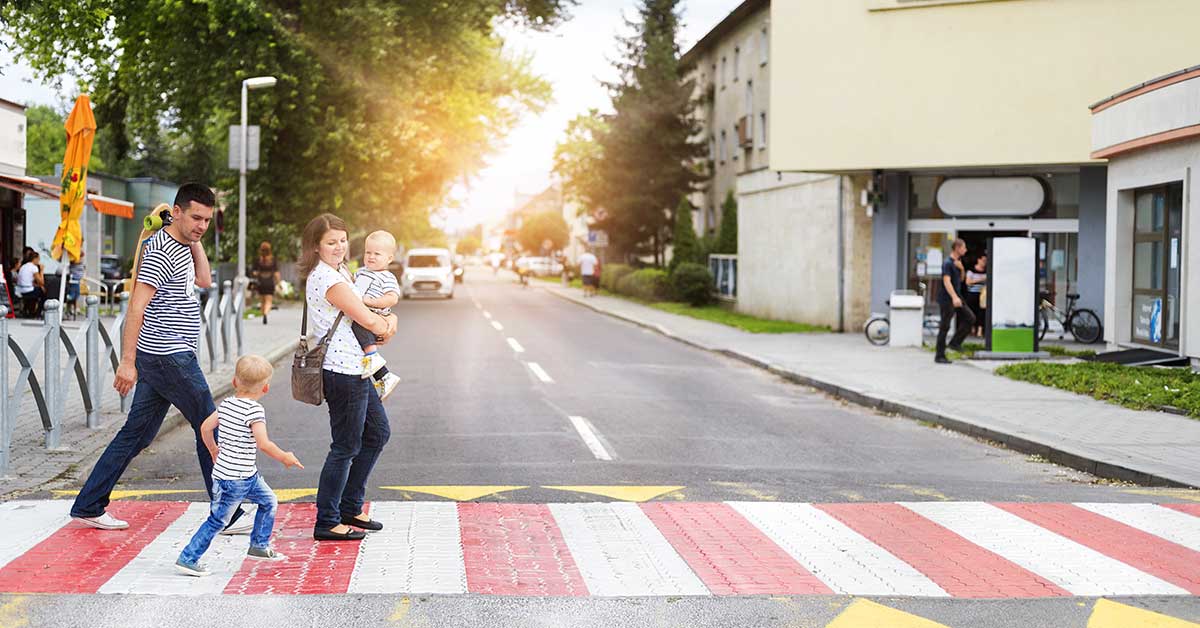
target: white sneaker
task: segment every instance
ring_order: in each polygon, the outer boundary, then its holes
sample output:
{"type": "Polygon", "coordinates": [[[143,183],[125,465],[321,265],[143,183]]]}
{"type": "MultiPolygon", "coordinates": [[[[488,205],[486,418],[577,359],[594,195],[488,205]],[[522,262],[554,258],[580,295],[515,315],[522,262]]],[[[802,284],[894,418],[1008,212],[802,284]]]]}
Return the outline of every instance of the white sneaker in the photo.
{"type": "Polygon", "coordinates": [[[205,566],[198,563],[194,564],[185,563],[181,558],[175,564],[176,571],[184,575],[196,577],[204,577],[211,574],[210,570],[205,566]]]}
{"type": "Polygon", "coordinates": [[[386,365],[386,360],[378,353],[365,356],[362,360],[363,368],[362,378],[367,379],[371,377],[380,369],[386,365]]]}
{"type": "Polygon", "coordinates": [[[379,395],[381,400],[385,400],[394,390],[401,381],[401,378],[390,372],[384,376],[383,380],[377,380],[374,384],[376,390],[379,395]]]}
{"type": "Polygon", "coordinates": [[[235,522],[231,525],[220,531],[219,534],[224,535],[249,535],[253,529],[255,516],[254,510],[246,509],[243,515],[235,522]]]}
{"type": "Polygon", "coordinates": [[[112,530],[125,529],[129,527],[128,522],[117,519],[106,512],[99,516],[95,517],[72,517],[77,521],[83,524],[94,528],[106,530],[112,530]]]}
{"type": "Polygon", "coordinates": [[[287,560],[287,556],[278,552],[273,548],[269,547],[265,548],[257,548],[251,547],[248,551],[247,556],[249,559],[267,561],[283,561],[287,560]]]}

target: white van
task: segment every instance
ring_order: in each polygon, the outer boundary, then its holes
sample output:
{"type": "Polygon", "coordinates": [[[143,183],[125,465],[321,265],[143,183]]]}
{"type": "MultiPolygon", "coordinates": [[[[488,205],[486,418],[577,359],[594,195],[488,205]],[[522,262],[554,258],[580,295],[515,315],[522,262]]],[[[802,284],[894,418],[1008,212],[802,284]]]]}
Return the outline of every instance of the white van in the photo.
{"type": "Polygon", "coordinates": [[[413,296],[438,296],[448,299],[453,298],[455,284],[451,252],[444,248],[420,248],[409,250],[406,254],[401,282],[402,298],[407,299],[413,296]]]}

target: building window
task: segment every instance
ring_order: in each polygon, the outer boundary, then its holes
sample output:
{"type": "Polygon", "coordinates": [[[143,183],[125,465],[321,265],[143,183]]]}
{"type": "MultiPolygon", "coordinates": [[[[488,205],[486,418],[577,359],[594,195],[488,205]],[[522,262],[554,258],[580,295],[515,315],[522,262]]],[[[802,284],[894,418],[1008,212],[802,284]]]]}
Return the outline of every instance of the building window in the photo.
{"type": "Polygon", "coordinates": [[[716,140],[714,136],[710,134],[709,143],[709,159],[715,161],[717,157],[716,150],[716,140]]]}
{"type": "Polygon", "coordinates": [[[722,56],[721,61],[721,72],[720,76],[721,88],[724,89],[728,79],[728,66],[726,57],[722,56]]]}
{"type": "Polygon", "coordinates": [[[740,62],[740,47],[735,47],[734,53],[733,66],[733,81],[737,82],[739,78],[740,62]]]}
{"type": "Polygon", "coordinates": [[[765,25],[761,28],[759,40],[760,56],[760,65],[766,65],[768,61],[769,51],[769,37],[768,33],[769,27],[765,25]]]}
{"type": "Polygon", "coordinates": [[[767,148],[767,113],[764,111],[759,114],[759,135],[758,148],[761,150],[767,148]]]}
{"type": "Polygon", "coordinates": [[[725,163],[727,156],[727,135],[725,130],[722,130],[720,136],[719,155],[719,159],[720,163],[725,163]]]}

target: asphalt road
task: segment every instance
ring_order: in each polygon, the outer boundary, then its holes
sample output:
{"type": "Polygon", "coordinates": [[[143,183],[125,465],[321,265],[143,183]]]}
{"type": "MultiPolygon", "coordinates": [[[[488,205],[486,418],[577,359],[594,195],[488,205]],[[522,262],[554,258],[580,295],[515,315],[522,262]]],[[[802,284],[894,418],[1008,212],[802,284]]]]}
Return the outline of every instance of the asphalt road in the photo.
{"type": "MultiPolygon", "coordinates": [[[[565,301],[533,286],[524,289],[507,276],[473,269],[453,300],[411,300],[397,306],[401,332],[381,351],[403,382],[386,404],[394,433],[373,475],[367,497],[372,500],[440,500],[435,494],[383,487],[502,485],[528,487],[482,495],[475,500],[531,503],[608,501],[595,494],[545,488],[550,486],[613,485],[664,487],[656,499],[678,501],[874,502],[940,500],[966,501],[1113,502],[1174,501],[1173,494],[1113,483],[918,422],[849,405],[744,364],[691,347],[565,301]]],[[[255,618],[254,625],[295,625],[295,616],[312,625],[517,626],[824,626],[854,601],[847,596],[578,599],[477,596],[338,596],[238,597],[56,596],[0,596],[0,626],[8,613],[37,625],[214,625],[255,618]]],[[[303,405],[290,399],[288,363],[281,363],[264,402],[271,438],[300,457],[307,469],[292,472],[261,456],[260,468],[275,489],[296,489],[295,500],[310,501],[329,442],[327,408],[303,405]]],[[[1095,599],[983,600],[876,599],[882,603],[951,626],[1085,626],[1095,599]]],[[[162,436],[131,465],[119,489],[182,491],[152,499],[204,500],[190,430],[178,429],[162,436]]],[[[1124,600],[1130,604],[1197,621],[1200,609],[1194,596],[1124,600]]],[[[931,371],[928,394],[937,394],[938,383],[931,371]]]]}

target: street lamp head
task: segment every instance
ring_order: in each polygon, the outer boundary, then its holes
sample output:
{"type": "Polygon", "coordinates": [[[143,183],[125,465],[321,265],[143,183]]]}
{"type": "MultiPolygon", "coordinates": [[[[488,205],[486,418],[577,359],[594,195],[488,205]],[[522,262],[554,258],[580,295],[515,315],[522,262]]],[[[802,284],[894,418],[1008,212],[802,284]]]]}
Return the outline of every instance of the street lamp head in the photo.
{"type": "Polygon", "coordinates": [[[243,83],[244,86],[249,89],[272,87],[277,83],[277,79],[272,76],[262,76],[245,79],[243,83]]]}

